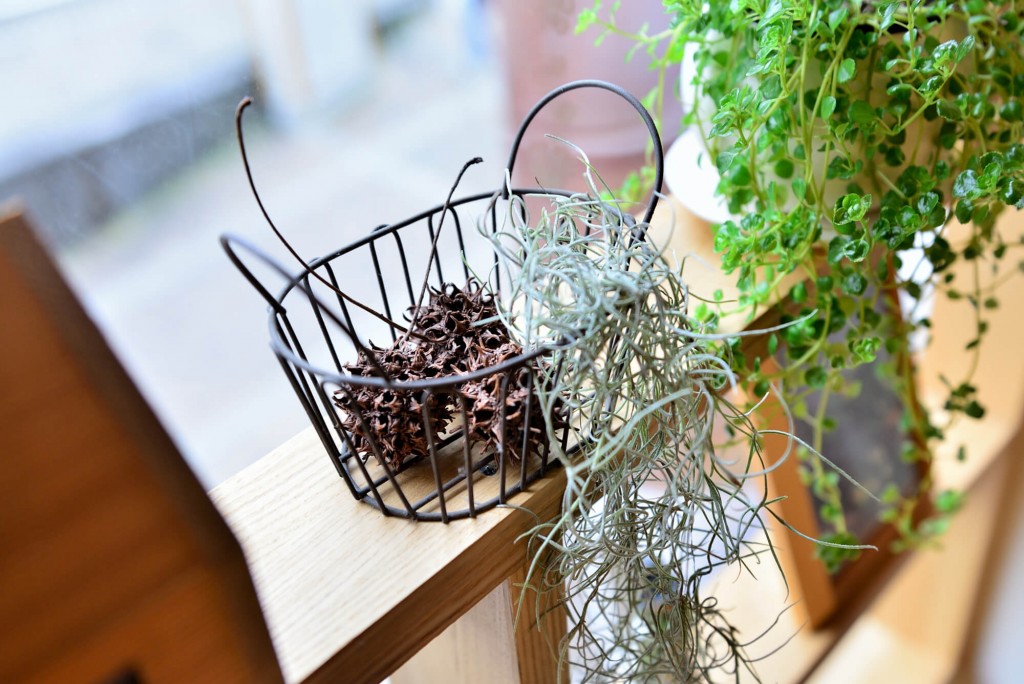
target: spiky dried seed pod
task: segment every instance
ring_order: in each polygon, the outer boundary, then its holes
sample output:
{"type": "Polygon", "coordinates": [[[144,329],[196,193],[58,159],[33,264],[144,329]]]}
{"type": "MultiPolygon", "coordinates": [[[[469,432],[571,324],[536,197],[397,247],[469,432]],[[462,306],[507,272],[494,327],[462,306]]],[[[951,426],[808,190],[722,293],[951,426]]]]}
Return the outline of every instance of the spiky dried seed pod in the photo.
{"type": "Polygon", "coordinates": [[[463,289],[448,283],[440,289],[431,289],[429,302],[418,310],[410,309],[408,315],[418,333],[437,346],[430,351],[431,356],[444,371],[444,376],[468,372],[483,367],[479,365],[472,366],[469,360],[480,343],[481,337],[487,335],[509,341],[509,334],[498,318],[498,311],[493,297],[476,281],[471,279],[463,289]]]}
{"type": "MultiPolygon", "coordinates": [[[[495,299],[476,281],[471,279],[463,289],[451,284],[430,291],[429,301],[421,308],[408,310],[410,326],[417,334],[416,339],[402,338],[388,348],[371,347],[371,352],[382,370],[397,383],[466,373],[494,366],[523,353],[499,318],[495,299]]],[[[343,410],[342,423],[357,453],[366,459],[376,448],[389,467],[398,468],[411,458],[428,453],[431,437],[435,444],[452,419],[454,396],[429,393],[430,426],[425,425],[423,414],[423,392],[380,387],[348,387],[334,392],[335,404],[343,410]]],[[[520,461],[526,425],[529,371],[522,369],[513,372],[502,404],[502,373],[464,384],[459,391],[469,400],[467,438],[484,442],[485,452],[496,455],[502,451],[502,414],[507,442],[503,451],[513,460],[520,461]]],[[[538,411],[539,402],[533,396],[527,443],[528,453],[544,447],[547,437],[543,418],[538,411]]],[[[369,377],[379,374],[370,360],[361,354],[356,363],[344,367],[353,375],[369,377]]]]}
{"type": "MultiPolygon", "coordinates": [[[[548,435],[534,383],[537,379],[528,368],[519,368],[510,374],[503,393],[504,374],[495,374],[477,381],[465,383],[460,390],[469,401],[468,424],[467,429],[469,437],[483,442],[485,452],[497,457],[503,451],[513,462],[519,462],[526,454],[539,452],[546,447],[548,435]],[[524,455],[524,437],[526,446],[524,455]]],[[[521,347],[512,341],[505,341],[493,349],[481,347],[471,361],[483,367],[493,366],[523,353],[521,347]]]]}
{"type": "MultiPolygon", "coordinates": [[[[408,390],[395,387],[382,387],[348,386],[334,392],[334,402],[342,410],[341,423],[351,440],[355,452],[365,459],[374,453],[374,446],[388,466],[397,469],[407,460],[427,453],[430,446],[428,435],[436,441],[448,426],[452,416],[450,399],[446,396],[419,390],[408,390]],[[430,420],[428,425],[423,413],[423,400],[426,396],[430,420]]],[[[396,382],[404,382],[436,376],[438,370],[423,347],[411,343],[385,349],[375,348],[370,349],[381,368],[396,382]]],[[[376,370],[366,355],[360,354],[356,363],[345,366],[347,371],[357,376],[370,377],[376,375],[376,370]]]]}

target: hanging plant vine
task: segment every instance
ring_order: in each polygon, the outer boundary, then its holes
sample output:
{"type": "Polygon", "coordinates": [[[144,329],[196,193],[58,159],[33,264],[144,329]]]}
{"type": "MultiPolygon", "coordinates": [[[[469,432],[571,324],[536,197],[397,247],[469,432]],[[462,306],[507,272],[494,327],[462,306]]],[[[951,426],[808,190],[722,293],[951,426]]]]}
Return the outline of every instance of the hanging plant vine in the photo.
{"type": "MultiPolygon", "coordinates": [[[[717,190],[735,217],[716,227],[714,247],[741,290],[738,305],[752,315],[786,294],[804,319],[771,340],[780,349],[781,373],[764,373],[754,359],[734,358],[736,371],[756,387],[779,381],[796,416],[811,423],[816,447],[833,425],[827,414],[828,398],[848,386],[842,373],[868,363],[883,369],[904,404],[907,438],[901,453],[907,462],[930,464],[934,448],[957,418],[980,419],[985,412],[972,381],[987,328],[986,313],[999,306],[997,286],[1024,269],[1024,260],[1006,266],[1006,257],[1021,248],[1020,241],[1006,239],[996,227],[996,217],[1006,208],[1024,209],[1024,23],[1018,3],[925,1],[860,3],[841,0],[781,0],[723,3],[675,0],[665,3],[670,27],[655,33],[616,25],[617,2],[605,9],[599,1],[579,15],[579,33],[593,27],[630,36],[660,70],[683,61],[687,72],[681,87],[693,93],[693,107],[682,123],[698,127],[708,147],[708,160],[721,177],[717,190]],[[929,302],[938,295],[970,302],[974,335],[965,350],[973,360],[964,378],[942,378],[949,391],[941,424],[917,406],[910,340],[929,331],[929,302]],[[904,306],[879,306],[899,293],[904,306]],[[793,272],[803,277],[797,286],[784,284],[793,272]]],[[[927,477],[912,491],[886,488],[882,518],[899,528],[902,545],[923,543],[945,528],[961,497],[949,491],[935,497],[937,516],[915,523],[915,509],[931,485],[927,477]]],[[[822,501],[821,514],[833,541],[852,541],[836,476],[812,457],[803,466],[805,478],[822,501]]],[[[833,570],[841,565],[844,554],[827,558],[833,570]]],[[[722,303],[719,313],[736,306],[722,303]]]]}

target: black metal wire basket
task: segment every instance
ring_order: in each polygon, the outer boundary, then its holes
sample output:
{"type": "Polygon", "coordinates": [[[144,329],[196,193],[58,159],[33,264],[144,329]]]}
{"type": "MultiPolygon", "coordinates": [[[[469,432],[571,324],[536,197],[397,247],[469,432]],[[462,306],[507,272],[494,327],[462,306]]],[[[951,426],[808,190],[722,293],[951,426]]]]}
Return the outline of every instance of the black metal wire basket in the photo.
{"type": "MultiPolygon", "coordinates": [[[[231,260],[268,304],[271,346],[332,463],[354,496],[388,515],[441,522],[470,517],[504,503],[558,464],[535,393],[547,350],[505,346],[499,330],[485,321],[497,305],[506,306],[497,257],[485,233],[495,231],[508,203],[535,193],[569,195],[565,190],[508,189],[463,197],[394,224],[379,226],[362,239],[309,263],[307,270],[294,275],[241,237],[226,235],[220,239],[231,260]],[[286,281],[277,295],[272,294],[239,255],[240,247],[286,281]],[[407,333],[417,316],[426,317],[421,288],[425,273],[431,299],[447,304],[429,325],[407,333]],[[446,333],[453,341],[443,363],[422,353],[416,339],[442,343],[446,333]],[[463,314],[445,316],[453,308],[463,314]]],[[[515,136],[507,168],[510,176],[521,141],[534,116],[555,97],[578,88],[600,88],[621,96],[641,115],[653,140],[657,189],[662,184],[663,160],[660,138],[651,116],[634,96],[613,84],[590,80],[567,83],[544,96],[524,119],[515,136]]],[[[554,436],[562,452],[575,449],[571,415],[561,415],[554,436]]],[[[648,223],[658,203],[655,192],[641,221],[648,223]]]]}

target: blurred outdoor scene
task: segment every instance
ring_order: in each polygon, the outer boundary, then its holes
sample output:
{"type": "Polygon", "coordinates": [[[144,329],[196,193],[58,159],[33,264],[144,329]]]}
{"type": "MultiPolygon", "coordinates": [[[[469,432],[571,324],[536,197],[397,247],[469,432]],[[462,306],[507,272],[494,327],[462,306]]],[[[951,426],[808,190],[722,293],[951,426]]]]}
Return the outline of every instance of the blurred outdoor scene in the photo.
{"type": "MultiPolygon", "coordinates": [[[[250,193],[234,136],[234,108],[245,94],[255,99],[246,131],[256,180],[273,216],[299,250],[311,258],[346,243],[374,227],[441,202],[462,162],[475,155],[497,158],[501,90],[485,44],[472,44],[464,8],[412,3],[332,3],[70,0],[59,3],[0,3],[0,49],[7,104],[0,115],[0,197],[20,196],[77,292],[206,487],[212,487],[299,431],[306,419],[269,348],[264,303],[232,267],[217,243],[221,232],[240,234],[280,255],[250,193]]],[[[497,174],[466,179],[478,186],[500,180],[497,174]]]]}
{"type": "MultiPolygon", "coordinates": [[[[497,189],[502,184],[514,122],[548,89],[580,74],[622,80],[624,48],[594,47],[592,37],[574,37],[575,4],[555,3],[526,22],[512,3],[471,0],[353,0],[343,3],[296,0],[132,2],[128,0],[0,0],[0,77],[6,104],[0,111],[0,201],[19,198],[80,297],[206,487],[214,486],[302,429],[306,420],[269,348],[265,305],[229,263],[218,243],[220,233],[237,233],[285,259],[249,190],[234,134],[234,109],[245,94],[255,100],[246,117],[246,138],[255,181],[274,221],[307,260],[342,246],[372,230],[442,203],[464,162],[483,157],[463,178],[458,195],[497,189]],[[585,57],[562,58],[571,43],[585,57]]],[[[626,125],[626,148],[606,151],[635,165],[647,140],[633,111],[566,97],[570,117],[591,124],[609,110],[626,125]]],[[[517,170],[519,177],[561,188],[579,174],[577,163],[562,150],[566,168],[530,168],[530,146],[545,145],[552,126],[539,122],[532,129],[517,170]]],[[[564,135],[598,153],[609,135],[584,127],[564,135]]],[[[628,68],[648,79],[640,60],[628,68]]],[[[656,19],[661,3],[647,2],[656,19]]]]}

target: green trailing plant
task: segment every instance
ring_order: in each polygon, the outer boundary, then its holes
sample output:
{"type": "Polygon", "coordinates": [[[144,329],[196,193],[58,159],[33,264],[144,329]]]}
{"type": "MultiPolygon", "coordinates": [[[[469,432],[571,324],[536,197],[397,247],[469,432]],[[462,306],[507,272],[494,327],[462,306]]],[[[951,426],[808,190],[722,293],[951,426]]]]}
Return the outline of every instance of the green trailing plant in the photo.
{"type": "MultiPolygon", "coordinates": [[[[417,336],[403,335],[386,348],[372,346],[343,368],[354,376],[375,377],[379,369],[396,383],[470,373],[496,365],[521,354],[523,348],[511,339],[508,329],[497,318],[497,308],[492,294],[472,278],[462,289],[450,283],[439,289],[428,289],[429,299],[424,305],[410,308],[408,330],[417,336]]],[[[332,400],[341,411],[340,421],[357,453],[364,461],[377,451],[390,468],[400,469],[407,460],[429,452],[432,444],[439,442],[457,414],[456,396],[434,392],[424,401],[422,393],[389,387],[359,386],[335,390],[332,400]],[[423,420],[424,402],[432,420],[423,420]]],[[[492,457],[501,452],[514,461],[520,461],[526,410],[531,393],[517,381],[503,394],[501,390],[502,375],[495,374],[480,380],[468,381],[459,386],[459,395],[467,401],[466,437],[492,457]],[[504,407],[498,406],[504,397],[504,407]]],[[[547,434],[538,426],[529,426],[528,450],[539,451],[547,434]]],[[[517,373],[516,381],[526,370],[517,373]]]]}
{"type": "Polygon", "coordinates": [[[638,224],[617,205],[600,199],[592,181],[592,195],[535,195],[528,201],[512,199],[505,223],[491,235],[511,292],[503,319],[526,349],[543,346],[553,349],[537,394],[557,448],[554,429],[569,421],[579,438],[575,450],[555,451],[565,464],[567,483],[560,517],[533,530],[537,551],[528,582],[540,592],[563,592],[571,627],[558,652],[581,669],[583,681],[702,681],[753,670],[750,648],[755,636],[738,634],[714,598],[705,594],[707,577],[729,565],[745,568],[761,553],[775,559],[771,547],[758,532],[770,511],[760,436],[750,416],[727,400],[725,392],[735,381],[723,340],[689,312],[693,303],[679,266],[674,266],[644,238],[647,225],[638,224]]]}
{"type": "MultiPolygon", "coordinates": [[[[670,27],[660,32],[616,26],[617,1],[605,10],[599,1],[580,15],[579,32],[594,26],[631,36],[659,69],[683,62],[682,94],[693,104],[682,124],[696,126],[707,144],[706,160],[720,175],[718,190],[735,218],[715,227],[715,247],[739,287],[739,302],[722,303],[709,317],[739,306],[753,314],[787,294],[801,320],[771,340],[770,348],[781,362],[781,372],[762,371],[759,359],[735,358],[737,371],[757,387],[778,381],[796,415],[813,425],[812,444],[818,448],[833,425],[828,413],[829,398],[848,386],[843,373],[867,363],[881,368],[903,400],[907,439],[901,456],[910,463],[929,464],[935,441],[943,439],[952,420],[984,416],[972,379],[987,327],[986,314],[998,306],[997,285],[1024,268],[1015,254],[1022,246],[1001,236],[995,220],[1003,209],[1024,207],[1024,62],[1021,8],[1017,2],[778,0],[719,3],[693,0],[665,0],[670,27]],[[945,421],[937,423],[916,405],[911,343],[918,330],[927,336],[929,301],[941,296],[970,301],[974,334],[966,350],[975,359],[965,378],[942,378],[949,390],[945,421]],[[880,306],[900,296],[904,306],[880,306]],[[802,277],[791,287],[794,272],[802,277]]],[[[960,497],[942,492],[935,500],[938,516],[915,524],[913,512],[930,485],[927,476],[914,491],[887,488],[882,516],[902,532],[901,544],[922,542],[942,530],[960,497]]],[[[852,541],[836,476],[813,457],[802,468],[822,504],[821,515],[833,541],[852,541]]],[[[827,559],[838,568],[845,554],[827,559]]]]}

